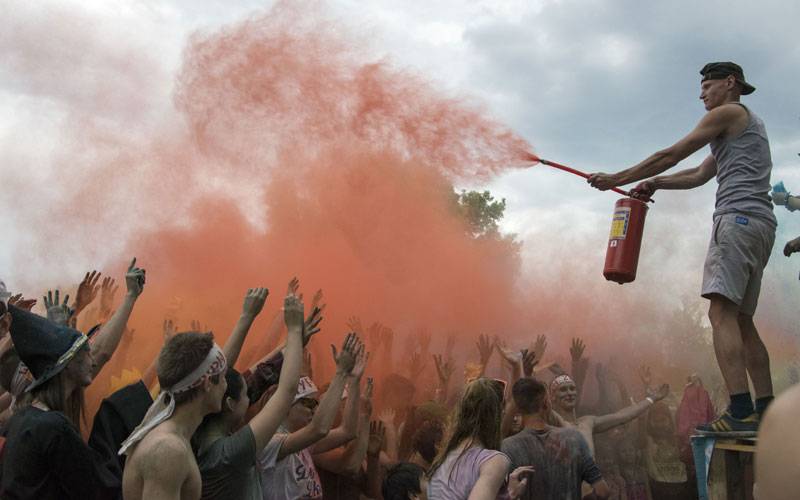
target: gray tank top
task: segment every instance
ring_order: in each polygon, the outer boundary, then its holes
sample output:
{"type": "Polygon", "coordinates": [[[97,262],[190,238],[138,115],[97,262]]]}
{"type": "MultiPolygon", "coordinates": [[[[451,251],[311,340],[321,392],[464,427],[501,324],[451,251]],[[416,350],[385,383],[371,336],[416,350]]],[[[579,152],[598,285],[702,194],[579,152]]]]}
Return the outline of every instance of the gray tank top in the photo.
{"type": "Polygon", "coordinates": [[[714,217],[730,213],[738,213],[761,218],[776,226],[777,222],[773,212],[773,205],[768,194],[771,188],[770,179],[772,165],[768,139],[763,121],[745,106],[740,104],[747,111],[749,118],[747,126],[738,136],[727,139],[716,138],[709,144],[717,165],[716,177],[718,184],[714,217]]]}

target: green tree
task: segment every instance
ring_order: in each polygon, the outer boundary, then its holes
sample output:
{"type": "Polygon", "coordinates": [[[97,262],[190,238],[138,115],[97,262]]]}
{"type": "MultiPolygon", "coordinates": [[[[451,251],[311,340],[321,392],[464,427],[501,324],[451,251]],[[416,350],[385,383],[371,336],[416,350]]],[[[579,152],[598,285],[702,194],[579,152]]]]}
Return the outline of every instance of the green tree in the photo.
{"type": "Polygon", "coordinates": [[[455,194],[459,212],[465,219],[469,225],[470,231],[475,238],[486,237],[499,237],[499,228],[498,223],[503,217],[506,206],[506,199],[496,200],[489,191],[469,191],[463,190],[455,194]]]}

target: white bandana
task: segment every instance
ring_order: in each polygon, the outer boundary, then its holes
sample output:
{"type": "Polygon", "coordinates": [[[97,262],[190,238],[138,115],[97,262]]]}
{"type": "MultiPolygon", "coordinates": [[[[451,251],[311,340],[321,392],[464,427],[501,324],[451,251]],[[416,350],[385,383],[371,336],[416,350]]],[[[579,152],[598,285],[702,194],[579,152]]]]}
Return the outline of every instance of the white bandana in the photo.
{"type": "Polygon", "coordinates": [[[558,376],[551,382],[550,387],[551,392],[553,392],[563,385],[571,383],[575,384],[574,380],[568,375],[564,374],[558,376]]]}
{"type": "Polygon", "coordinates": [[[194,370],[170,388],[163,390],[149,408],[142,421],[133,431],[129,437],[123,442],[118,454],[122,455],[127,454],[130,449],[150,432],[154,428],[171,417],[175,407],[175,394],[185,392],[198,386],[208,377],[224,373],[227,367],[225,356],[219,346],[214,344],[204,361],[194,370]],[[165,402],[168,397],[170,402],[165,402]]]}

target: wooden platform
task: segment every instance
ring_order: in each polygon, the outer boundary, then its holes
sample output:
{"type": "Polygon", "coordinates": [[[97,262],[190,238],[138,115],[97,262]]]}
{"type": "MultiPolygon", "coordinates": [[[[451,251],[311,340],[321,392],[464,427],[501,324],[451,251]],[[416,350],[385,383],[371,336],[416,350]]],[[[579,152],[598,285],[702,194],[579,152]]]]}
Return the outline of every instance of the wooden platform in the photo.
{"type": "Polygon", "coordinates": [[[713,438],[705,436],[693,436],[692,441],[698,478],[698,489],[701,500],[753,500],[753,464],[757,440],[753,438],[730,439],[726,438],[713,438]]]}

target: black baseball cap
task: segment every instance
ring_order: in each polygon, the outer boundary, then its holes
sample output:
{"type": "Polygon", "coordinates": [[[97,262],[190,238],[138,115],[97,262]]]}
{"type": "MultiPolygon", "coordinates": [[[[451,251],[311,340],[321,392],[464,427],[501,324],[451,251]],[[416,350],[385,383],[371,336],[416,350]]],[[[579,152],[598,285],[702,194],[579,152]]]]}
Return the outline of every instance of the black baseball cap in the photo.
{"type": "Polygon", "coordinates": [[[739,65],[732,62],[713,62],[705,65],[699,72],[703,77],[701,81],[723,79],[729,76],[734,76],[735,80],[742,86],[742,95],[748,95],[755,91],[755,87],[746,82],[742,69],[739,65]]]}

